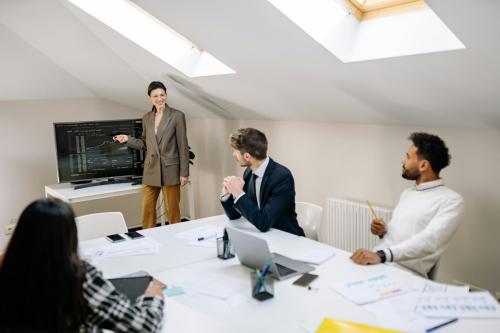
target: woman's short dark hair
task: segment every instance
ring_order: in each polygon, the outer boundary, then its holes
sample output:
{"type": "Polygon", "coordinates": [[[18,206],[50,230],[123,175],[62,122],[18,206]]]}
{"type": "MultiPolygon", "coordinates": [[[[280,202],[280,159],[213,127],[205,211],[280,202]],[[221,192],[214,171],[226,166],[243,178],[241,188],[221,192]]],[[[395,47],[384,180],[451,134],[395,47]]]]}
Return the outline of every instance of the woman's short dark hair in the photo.
{"type": "Polygon", "coordinates": [[[258,130],[253,128],[242,128],[231,134],[229,138],[229,142],[232,148],[238,150],[241,154],[248,153],[253,157],[258,160],[262,160],[266,158],[267,154],[267,148],[268,144],[265,134],[258,130]]]}
{"type": "Polygon", "coordinates": [[[57,199],[40,199],[27,206],[21,214],[14,233],[10,241],[0,268],[0,329],[15,329],[22,331],[77,332],[85,317],[86,311],[83,295],[84,265],[78,256],[78,241],[77,230],[73,211],[69,205],[57,199]]]}
{"type": "Polygon", "coordinates": [[[165,91],[166,92],[167,90],[165,86],[162,82],[158,81],[153,81],[149,84],[148,89],[148,96],[151,96],[151,92],[156,89],[161,89],[165,91]]]}
{"type": "Polygon", "coordinates": [[[435,173],[439,175],[440,171],[444,168],[450,164],[451,157],[447,148],[443,140],[438,136],[426,133],[418,132],[410,134],[409,138],[417,148],[417,154],[419,158],[427,160],[430,164],[432,169],[435,173]]]}

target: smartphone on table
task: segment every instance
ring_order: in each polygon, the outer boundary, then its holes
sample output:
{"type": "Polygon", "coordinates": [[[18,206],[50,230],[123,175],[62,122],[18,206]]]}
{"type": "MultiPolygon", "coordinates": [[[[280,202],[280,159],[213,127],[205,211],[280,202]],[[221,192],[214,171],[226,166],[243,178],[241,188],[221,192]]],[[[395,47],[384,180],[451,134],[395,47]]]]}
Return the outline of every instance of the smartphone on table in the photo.
{"type": "Polygon", "coordinates": [[[137,239],[144,238],[144,236],[138,232],[136,231],[131,231],[124,234],[131,239],[137,239]]]}
{"type": "Polygon", "coordinates": [[[304,274],[292,283],[295,285],[306,287],[315,279],[319,276],[315,274],[304,273],[304,274]]]}
{"type": "Polygon", "coordinates": [[[108,241],[109,241],[113,243],[125,241],[125,238],[118,234],[112,234],[105,237],[108,241]]]}

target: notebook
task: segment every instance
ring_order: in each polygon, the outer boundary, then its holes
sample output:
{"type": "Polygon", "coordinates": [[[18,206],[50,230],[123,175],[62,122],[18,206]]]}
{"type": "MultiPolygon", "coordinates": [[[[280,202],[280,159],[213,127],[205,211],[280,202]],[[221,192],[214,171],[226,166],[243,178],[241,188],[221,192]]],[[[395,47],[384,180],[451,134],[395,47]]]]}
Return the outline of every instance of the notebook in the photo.
{"type": "Polygon", "coordinates": [[[363,324],[346,321],[329,318],[325,318],[315,333],[403,333],[401,332],[363,324]]]}
{"type": "Polygon", "coordinates": [[[115,286],[116,290],[125,295],[132,303],[136,301],[137,297],[143,295],[148,286],[152,279],[152,277],[148,275],[146,276],[123,277],[119,278],[109,279],[110,282],[115,286]]]}

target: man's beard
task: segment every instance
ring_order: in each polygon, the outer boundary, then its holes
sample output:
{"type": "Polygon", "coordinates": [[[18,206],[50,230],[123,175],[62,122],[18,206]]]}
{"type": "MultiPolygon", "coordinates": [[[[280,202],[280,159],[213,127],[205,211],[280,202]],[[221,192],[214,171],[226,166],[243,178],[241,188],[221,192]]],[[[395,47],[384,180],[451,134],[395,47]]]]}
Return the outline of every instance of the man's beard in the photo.
{"type": "Polygon", "coordinates": [[[420,177],[420,173],[418,171],[412,172],[410,170],[406,169],[403,166],[403,171],[402,176],[404,179],[411,180],[416,180],[420,177]]]}
{"type": "Polygon", "coordinates": [[[239,161],[240,163],[240,167],[250,167],[251,165],[251,163],[247,161],[239,161]]]}

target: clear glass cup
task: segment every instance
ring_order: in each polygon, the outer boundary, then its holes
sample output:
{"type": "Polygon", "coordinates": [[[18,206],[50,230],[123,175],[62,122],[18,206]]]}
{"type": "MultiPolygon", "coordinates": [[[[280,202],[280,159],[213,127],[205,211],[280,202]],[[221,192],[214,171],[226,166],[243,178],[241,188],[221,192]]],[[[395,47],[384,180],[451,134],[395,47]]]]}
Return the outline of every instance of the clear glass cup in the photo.
{"type": "Polygon", "coordinates": [[[269,274],[262,278],[254,271],[250,273],[252,297],[260,301],[266,300],[274,297],[274,278],[269,274]]]}
{"type": "Polygon", "coordinates": [[[217,245],[217,256],[222,259],[224,260],[229,259],[235,257],[234,250],[231,242],[229,239],[225,239],[222,237],[219,238],[218,237],[216,241],[217,245]]]}

